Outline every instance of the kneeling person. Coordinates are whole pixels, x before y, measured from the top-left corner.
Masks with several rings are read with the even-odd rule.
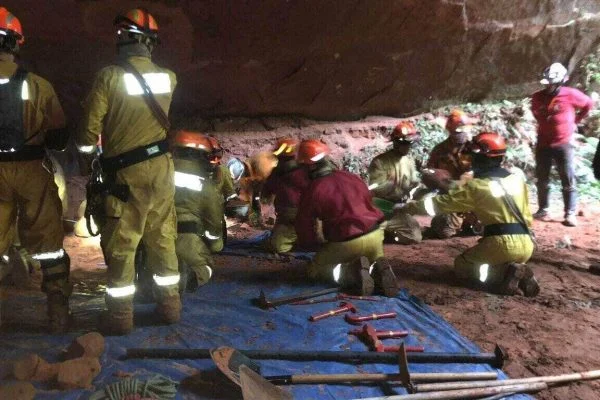
[[[276,221],[270,236],[265,242],[265,247],[270,251],[276,253],[285,253],[291,251],[297,240],[297,237],[294,224],[298,210],[298,205],[302,192],[309,186],[310,181],[305,170],[297,162],[295,157],[298,141],[289,137],[278,140],[274,154],[278,159],[278,163],[266,182],[262,190],[261,195],[264,200],[269,201],[270,197],[274,196],[274,204],[276,216]]]
[[[212,275],[214,264],[211,254],[223,250],[223,231],[224,199],[233,193],[233,186],[228,178],[229,172],[225,167],[220,165],[219,147],[215,139],[196,132],[181,131],[176,134],[174,145],[175,184],[176,188],[175,201],[178,234],[176,248],[180,271],[183,275],[187,275],[186,288],[191,291],[208,282]]]
[[[463,186],[450,190],[448,194],[428,198],[422,201],[409,203],[404,209],[410,213],[426,213],[432,216],[442,213],[473,212],[484,225],[484,236],[477,245],[467,250],[456,258],[454,264],[456,275],[461,278],[482,282],[492,291],[502,294],[516,294],[520,288],[527,297],[536,296],[539,292],[539,286],[530,268],[522,263],[529,261],[534,249],[534,243],[531,237],[530,228],[532,218],[528,201],[528,190],[525,182],[520,175],[512,174],[500,166],[506,151],[505,140],[495,132],[484,132],[476,136],[471,143],[474,178]]]
[[[373,294],[374,288],[388,296],[395,296],[398,291],[396,279],[391,267],[383,258],[383,230],[379,227],[384,218],[383,213],[373,206],[371,195],[365,183],[357,176],[345,171],[339,171],[327,157],[330,152],[328,146],[317,140],[304,140],[299,147],[297,160],[307,171],[312,183],[302,194],[295,225],[300,245],[316,245],[315,223],[317,218],[322,221],[323,234],[326,242],[316,254],[308,269],[309,278],[332,281],[340,285],[343,289],[365,295]]]
[[[409,153],[412,145],[421,138],[413,123],[409,121],[402,121],[393,129],[390,140],[394,143],[392,149],[374,158],[368,168],[369,178],[369,188],[375,197],[374,201],[376,205],[382,202],[397,203],[403,203],[410,199],[412,190],[418,186],[420,181],[415,161]],[[402,244],[413,244],[422,241],[422,235],[419,223],[411,216],[400,210],[389,216],[385,229],[386,238],[390,238],[390,242]]]

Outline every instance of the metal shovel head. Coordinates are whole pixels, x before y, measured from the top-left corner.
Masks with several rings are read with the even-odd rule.
[[[211,349],[210,352],[211,357],[218,369],[222,372],[232,381],[241,387],[240,374],[240,367],[245,366],[249,369],[259,374],[260,373],[260,369],[259,365],[234,348],[227,347],[223,346],[216,349]]]
[[[241,365],[239,369],[239,375],[241,383],[242,392],[244,400],[293,400],[293,396],[287,392],[271,383],[245,365]]]

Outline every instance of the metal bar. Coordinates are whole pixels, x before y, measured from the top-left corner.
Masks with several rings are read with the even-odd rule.
[[[267,299],[265,293],[261,290],[259,298],[257,300],[258,306],[264,309],[272,308],[277,306],[291,303],[332,293],[337,293],[339,290],[339,288],[332,288],[314,292],[304,292],[299,294],[281,297],[277,298]]]
[[[354,400],[443,400],[466,399],[475,399],[487,396],[503,393],[533,393],[547,389],[548,385],[542,382],[536,382],[527,384],[480,388],[470,389],[433,392],[411,394],[379,397],[363,398]]]
[[[397,354],[359,351],[351,351],[277,350],[238,350],[251,359],[289,360],[296,361],[336,361],[350,363],[382,363],[397,364]],[[502,367],[505,358],[498,353],[454,353],[427,352],[423,353],[413,353],[407,354],[408,362],[413,363],[475,363],[488,364],[497,368]],[[210,358],[210,349],[187,349],[165,348],[127,348],[126,353],[126,358],[149,358],[172,359],[205,359]]]
[[[494,382],[479,381],[467,382],[452,382],[416,385],[415,386],[415,392],[424,392],[450,390],[455,390],[469,388],[509,385],[542,382],[552,385],[583,380],[590,380],[600,378],[600,370],[586,371],[588,372],[549,376],[543,376],[526,378],[502,380]]]

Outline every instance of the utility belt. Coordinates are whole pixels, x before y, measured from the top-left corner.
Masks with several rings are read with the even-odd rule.
[[[0,151],[0,162],[30,161],[35,160],[41,160],[45,158],[46,154],[44,146],[40,145],[24,145],[20,150],[12,152],[4,151]]]
[[[343,240],[336,242],[347,242],[352,240],[366,235],[375,231],[380,228],[381,224],[379,221],[378,222],[374,224],[371,228],[362,233],[356,234],[348,237]]]
[[[165,139],[143,146],[136,148],[113,157],[100,157],[100,163],[102,170],[107,176],[112,177],[116,176],[117,171],[164,154],[169,151],[168,141]]]
[[[501,223],[499,224],[493,224],[485,226],[483,235],[484,237],[504,235],[527,235],[530,233],[519,223]]]
[[[198,224],[194,221],[178,221],[177,224],[177,233],[198,233]]]

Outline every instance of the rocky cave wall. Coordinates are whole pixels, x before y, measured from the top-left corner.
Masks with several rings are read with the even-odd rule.
[[[179,84],[173,110],[178,115],[208,117],[225,116],[299,115],[320,119],[340,120],[368,115],[405,116],[447,102],[470,101],[525,95],[535,90],[541,69],[557,59],[572,68],[600,42],[600,2],[596,0],[213,0],[171,0],[139,1],[109,0],[5,0],[3,4],[19,17],[24,27],[27,42],[22,52],[23,61],[27,67],[46,77],[54,84],[72,119],[77,119],[80,102],[96,71],[111,61],[114,53],[113,17],[120,11],[139,6],[147,7],[159,22],[162,45],[155,51],[155,60],[177,72]]]

